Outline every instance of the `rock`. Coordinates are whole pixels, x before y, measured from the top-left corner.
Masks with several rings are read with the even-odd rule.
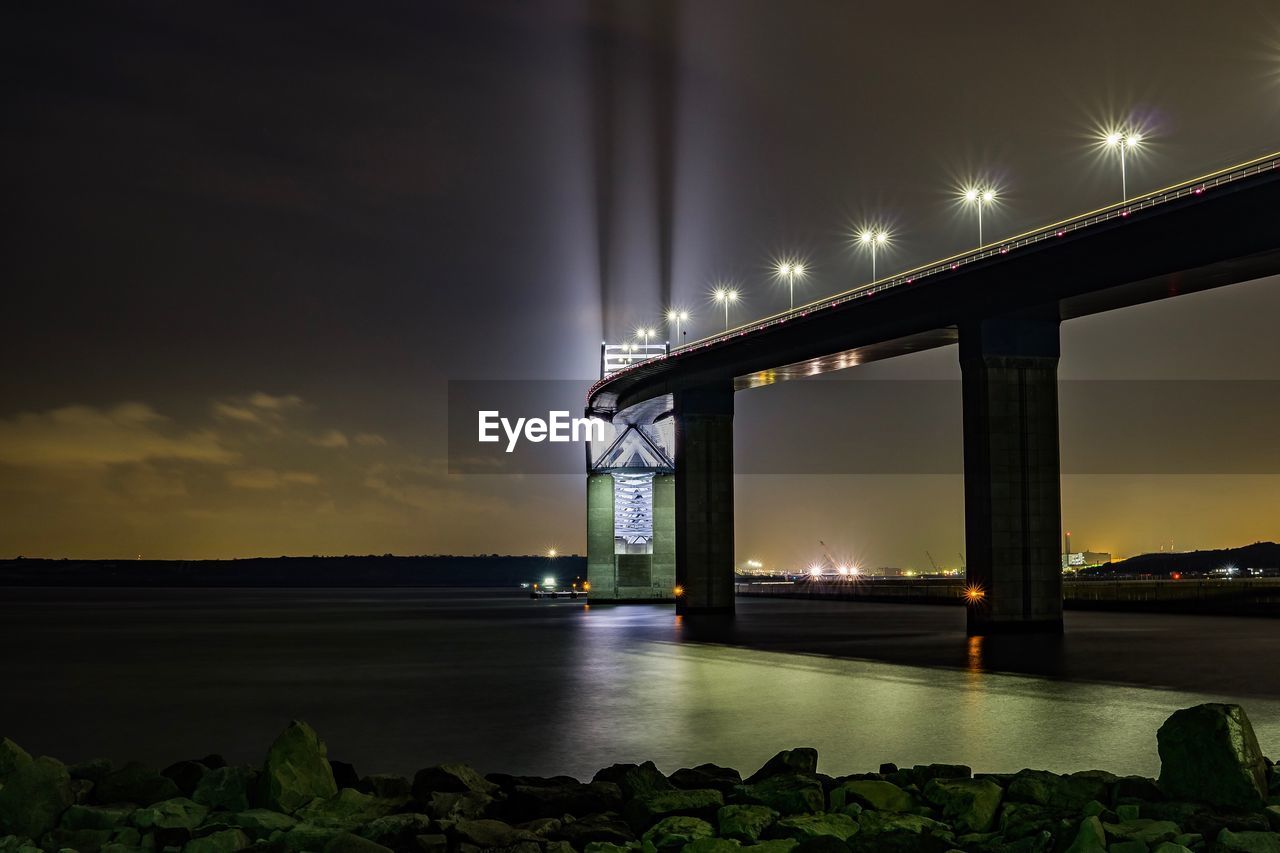
[[[0,739],[0,785],[4,784],[10,776],[21,767],[30,764],[33,760],[29,754],[9,738]]]
[[[344,788],[357,788],[359,784],[360,778],[352,764],[340,761],[330,760],[329,763],[334,776],[335,782],[339,789]]]
[[[788,750],[783,750],[767,761],[759,770],[746,780],[747,784],[753,784],[774,776],[796,774],[815,774],[817,770],[817,749],[805,747]]]
[[[112,829],[127,823],[133,811],[131,807],[114,807],[78,805],[71,805],[62,815],[59,824],[63,828],[74,830],[83,829]]]
[[[850,803],[856,803],[865,808],[879,811],[908,812],[918,809],[920,805],[916,798],[896,785],[889,782],[877,780],[854,780],[841,783],[830,791],[830,805],[833,810],[839,809]]]
[[[639,833],[663,818],[674,815],[683,815],[703,818],[708,821],[713,820],[724,802],[722,794],[716,790],[681,790],[673,788],[638,796],[625,804],[623,815],[634,831]]]
[[[409,799],[412,795],[412,783],[406,778],[401,776],[382,774],[376,774],[362,778],[358,786],[359,790],[377,797],[388,799]]]
[[[736,769],[710,764],[701,764],[691,768],[681,768],[668,778],[675,787],[683,789],[714,789],[726,794],[731,793],[734,787],[742,782],[741,775]]]
[[[1112,787],[1112,804],[1120,804],[1133,800],[1148,802],[1164,801],[1166,798],[1154,779],[1138,776],[1126,776],[1118,779]]]
[[[430,800],[425,804],[426,811],[437,820],[477,819],[483,817],[490,809],[494,802],[494,798],[488,795],[469,791],[467,792],[439,792],[431,794]]]
[[[233,827],[241,828],[254,838],[265,838],[275,832],[287,832],[299,823],[291,816],[265,809],[248,809],[223,818],[224,822]]]
[[[944,820],[949,823],[960,833],[985,832],[992,826],[1004,793],[999,785],[989,780],[958,778],[933,778],[925,787],[923,793],[926,799],[941,810]]]
[[[1106,853],[1106,838],[1102,822],[1095,816],[1091,816],[1082,821],[1071,845],[1067,848],[1066,853]]]
[[[250,794],[256,787],[259,775],[255,768],[244,766],[223,767],[206,771],[192,794],[192,800],[213,809],[237,812],[248,810],[252,804]]]
[[[181,791],[173,780],[136,762],[132,762],[108,774],[95,784],[93,795],[95,801],[102,804],[119,803],[133,803],[143,807],[182,796]]]
[[[797,843],[796,847],[791,849],[796,853],[849,853],[851,848],[847,843],[834,836],[822,835],[805,839]]]
[[[383,846],[398,850],[413,849],[417,836],[431,834],[433,827],[431,818],[423,814],[408,813],[404,814],[393,814],[378,818],[364,825],[358,832],[361,836]]]
[[[724,806],[717,811],[717,825],[721,836],[743,842],[757,842],[765,830],[777,820],[779,813],[766,806],[734,804]]]
[[[392,853],[391,849],[375,842],[349,832],[342,832],[331,838],[323,848],[323,853]]]
[[[415,837],[415,849],[424,853],[447,853],[448,847],[448,841],[447,836],[440,834],[422,834]]]
[[[1240,705],[1209,703],[1177,711],[1166,720],[1156,734],[1161,762],[1160,787],[1168,797],[1248,810],[1261,809],[1266,797],[1266,765],[1247,716]]]
[[[1073,812],[1032,803],[1014,803],[1006,801],[999,812],[998,829],[1001,835],[1008,841],[1018,840],[1045,832],[1052,834],[1065,835],[1064,830],[1069,829],[1076,817]]]
[[[733,797],[737,801],[767,806],[782,814],[797,814],[823,811],[825,804],[825,794],[821,782],[813,777],[794,775],[782,775],[768,778],[756,784],[742,785],[735,788]]]
[[[1006,801],[1023,802],[1069,810],[1077,811],[1092,800],[1110,802],[1109,786],[1104,781],[1090,776],[1060,775],[1044,771],[1025,769],[1014,775],[1005,791]]]
[[[140,808],[133,812],[131,819],[134,825],[142,830],[167,829],[194,829],[203,823],[209,812],[208,808],[184,797],[179,797],[156,803],[148,807]]]
[[[779,837],[788,837],[800,840],[821,836],[831,836],[843,841],[851,837],[859,831],[859,825],[853,818],[845,814],[833,813],[821,814],[797,815],[780,818],[770,830],[770,834]]]
[[[1253,813],[1222,809],[1202,804],[1171,801],[1170,802],[1146,803],[1141,806],[1142,817],[1172,821],[1180,826],[1185,832],[1202,834],[1205,838],[1214,838],[1225,828],[1233,832],[1256,831],[1266,831],[1270,829],[1265,813],[1257,812]]]
[[[1148,846],[1175,839],[1182,832],[1174,822],[1139,818],[1116,824],[1104,823],[1103,827],[1109,842],[1114,843],[1125,841],[1139,841]]]
[[[488,819],[460,821],[454,826],[454,831],[460,841],[472,844],[482,848],[506,848],[522,842],[540,842],[539,836],[526,830],[519,829],[501,821]]]
[[[639,849],[640,845],[636,842],[632,842],[626,845],[618,844],[607,842],[588,842],[583,850],[583,853],[629,853],[631,851]],[[559,842],[566,844],[569,842]]]
[[[97,785],[108,775],[112,772],[112,763],[103,757],[73,764],[68,766],[68,772],[73,780],[87,780]]]
[[[559,817],[565,814],[586,815],[618,810],[622,805],[622,794],[617,785],[609,782],[593,782],[585,784],[579,783],[544,787],[527,785],[516,785],[511,792],[507,808],[515,821],[525,821],[540,817]]]
[[[743,847],[742,851],[751,851],[751,853],[794,853],[795,849],[799,846],[799,842],[793,839],[778,839],[772,840],[762,841],[755,844]]]
[[[193,839],[184,845],[181,853],[234,853],[250,846],[251,842],[247,835],[239,829],[231,828]]]
[[[305,851],[309,853],[313,851],[321,851],[328,842],[343,831],[329,827],[318,827],[303,823],[299,823],[279,838],[274,846],[277,850],[281,844],[286,851]]]
[[[161,775],[174,781],[182,795],[190,797],[203,776],[209,770],[202,764],[195,761],[184,760],[172,764],[160,771]]]
[[[699,818],[683,816],[672,816],[659,821],[644,834],[643,841],[660,851],[667,850],[678,850],[687,844],[700,838],[708,838],[714,836],[714,829],[708,822]]]
[[[73,798],[73,802],[77,804],[88,804],[94,787],[94,782],[84,779],[71,778],[70,783]]]
[[[858,853],[876,851],[891,851],[940,853],[955,846],[955,836],[947,825],[920,815],[881,811],[868,811],[861,816],[858,835],[848,841],[850,847]]]
[[[936,778],[950,779],[973,778],[972,770],[968,765],[935,763],[926,765],[916,765],[909,771],[916,785],[922,788],[930,781]]]
[[[1108,848],[1109,853],[1148,853],[1148,848],[1144,843],[1137,841],[1123,841],[1111,844]]]
[[[1251,831],[1233,832],[1228,829],[1223,829],[1216,838],[1215,851],[1247,853],[1280,853],[1280,834],[1268,832],[1257,832]]]
[[[316,798],[328,798],[337,793],[337,787],[327,757],[327,749],[324,743],[310,726],[303,722],[293,721],[277,738],[269,749],[263,771],[266,805],[274,810],[292,813]]]
[[[598,771],[593,778],[592,782],[610,782],[618,785],[623,797],[628,800],[634,798],[662,792],[673,791],[676,787],[660,772],[652,761],[647,761],[642,764],[616,764]]]
[[[680,853],[739,853],[741,845],[738,841],[724,838],[710,837],[708,838],[700,838],[685,844]]]
[[[1190,849],[1180,844],[1173,842],[1164,842],[1151,849],[1151,853],[1193,853]]]
[[[352,829],[392,813],[401,804],[396,801],[383,800],[350,788],[344,788],[325,800],[314,800],[294,813],[300,822],[319,827],[329,827],[343,829]]]
[[[540,838],[547,838],[553,836],[563,826],[563,821],[555,818],[541,818],[518,825],[518,828],[529,831]]]
[[[476,771],[467,765],[454,763],[425,768],[416,772],[412,785],[412,793],[415,799],[425,803],[430,800],[430,794],[435,792],[456,793],[472,792],[488,795],[497,793],[499,786],[487,780]]]
[[[634,841],[635,837],[628,824],[613,815],[598,814],[589,816],[570,822],[565,822],[556,834],[556,839],[565,841],[580,849],[591,843],[604,843],[624,845]]]
[[[36,839],[56,826],[62,813],[74,803],[69,773],[64,765],[53,758],[45,757],[24,761],[19,757],[13,759],[12,769],[0,791],[0,830],[29,838]]]

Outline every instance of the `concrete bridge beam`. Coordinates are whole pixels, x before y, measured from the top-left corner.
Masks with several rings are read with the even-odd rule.
[[[675,571],[677,588],[676,607],[679,614],[734,612],[734,567],[733,387],[727,382],[674,392],[673,401],[676,447],[674,489],[675,533]]]
[[[967,575],[973,594],[968,607],[968,633],[974,635],[1007,632],[1062,633],[1062,618],[1060,465],[1057,381],[1059,354],[1059,321],[1056,313],[1043,316],[1020,316],[978,320],[960,325],[960,357],[963,385],[964,480]]]

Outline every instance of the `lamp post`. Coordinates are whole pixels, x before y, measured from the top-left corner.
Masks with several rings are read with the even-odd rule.
[[[713,299],[717,302],[723,304],[725,317],[725,330],[729,330],[729,306],[737,301],[739,297],[739,292],[734,288],[722,285],[716,287],[713,291]]]
[[[1107,147],[1116,149],[1119,154],[1122,184],[1122,201],[1127,201],[1127,155],[1137,149],[1143,138],[1141,133],[1132,131],[1127,132],[1113,131],[1104,136],[1104,143]]]
[[[863,228],[858,235],[859,244],[870,251],[872,262],[872,282],[876,281],[877,277],[877,249],[887,243],[889,236],[887,230],[874,228]]]
[[[789,290],[789,309],[794,310],[794,285],[796,278],[803,278],[805,274],[805,268],[803,264],[795,261],[784,260],[779,262],[776,267],[776,273],[779,278],[787,281]]]
[[[683,344],[682,331],[683,324],[689,322],[690,316],[689,311],[675,309],[667,309],[666,316],[668,324],[675,325],[677,346]]]
[[[966,203],[974,205],[977,211],[979,247],[984,246],[983,225],[983,208],[993,203],[996,198],[996,191],[992,188],[970,187],[964,190],[963,197]]]

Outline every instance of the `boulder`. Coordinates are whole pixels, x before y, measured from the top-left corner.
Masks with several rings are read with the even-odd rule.
[[[1262,809],[1267,793],[1265,762],[1248,718],[1241,705],[1208,703],[1177,711],[1171,715],[1158,730],[1157,739],[1161,763],[1159,786],[1169,797],[1246,810]]]
[[[1271,829],[1264,812],[1244,812],[1194,803],[1168,801],[1155,803],[1144,803],[1140,809],[1143,817],[1174,822],[1186,832],[1202,834],[1206,838],[1214,838],[1225,828],[1233,832],[1266,831]]]
[[[1148,846],[1174,840],[1181,834],[1180,828],[1173,822],[1139,818],[1115,824],[1105,822],[1102,826],[1110,844],[1129,841],[1139,841]]]
[[[178,787],[182,795],[190,797],[204,774],[209,769],[197,761],[184,760],[172,764],[160,771],[161,775],[171,779]]]
[[[454,833],[461,842],[475,845],[482,848],[507,848],[522,842],[540,842],[539,837],[531,832],[514,827],[502,821],[487,819],[469,821],[459,821],[454,827]]]
[[[222,821],[232,827],[243,829],[246,833],[255,838],[265,838],[276,832],[287,832],[299,823],[294,817],[265,809],[249,809],[222,818]]]
[[[589,842],[583,849],[583,853],[630,853],[630,851],[639,849],[640,845],[635,842],[625,845],[608,842]],[[569,842],[559,842],[566,844]]]
[[[1073,812],[1032,803],[1006,801],[999,812],[998,825],[999,833],[1007,840],[1017,840],[1047,832],[1056,835],[1065,835],[1064,830],[1069,828],[1078,815]]]
[[[278,838],[272,845],[272,849],[278,850],[282,847],[292,853],[310,853],[323,850],[325,845],[343,831],[330,827],[318,827],[303,823],[298,824]]]
[[[90,806],[79,804],[71,805],[62,815],[58,825],[64,828],[73,830],[84,829],[113,829],[127,824],[134,809],[126,807]]]
[[[1110,802],[1110,789],[1105,781],[1092,776],[1076,775],[1060,775],[1045,771],[1025,769],[1016,774],[1005,789],[1005,798],[1010,801],[1030,803],[1067,810],[1078,811],[1089,801]]]
[[[964,833],[986,832],[991,828],[1003,796],[1003,790],[994,782],[984,779],[952,778],[934,778],[924,787],[923,796],[941,811],[944,820],[952,825],[957,832]]]
[[[714,829],[708,822],[699,818],[683,816],[672,816],[659,821],[644,834],[643,841],[660,851],[678,850],[687,844],[700,838],[708,838],[714,836]]]
[[[834,836],[826,835],[819,835],[799,841],[793,849],[794,853],[850,853],[850,845]]]
[[[112,841],[113,831],[109,829],[86,829],[72,830],[59,827],[44,836],[42,840],[46,847],[58,850],[73,850],[79,853],[99,853],[102,847]]]
[[[1163,842],[1151,849],[1151,853],[1192,853],[1191,849],[1174,842]]]
[[[554,836],[563,825],[563,821],[555,818],[541,818],[520,824],[518,828],[526,830],[541,838],[545,839]]]
[[[343,829],[352,829],[392,813],[401,805],[398,801],[383,800],[350,788],[345,788],[323,800],[314,800],[296,811],[295,816],[300,822],[319,827],[329,827]]]
[[[388,815],[369,822],[358,831],[361,836],[383,846],[398,850],[414,849],[416,836],[430,834],[433,828],[431,819],[427,815],[414,813]]]
[[[259,774],[255,768],[244,766],[225,766],[220,768],[206,771],[191,795],[194,801],[207,806],[213,809],[236,812],[248,810],[251,805],[251,792],[256,790]]]
[[[858,835],[848,841],[851,848],[860,853],[864,851],[905,851],[927,853],[940,853],[955,846],[955,836],[947,825],[920,815],[883,811],[867,811],[860,817]]]
[[[323,853],[392,853],[391,849],[367,839],[349,832],[342,832],[330,839],[323,849]]]
[[[494,802],[494,798],[486,794],[469,792],[440,792],[432,793],[429,800],[424,805],[426,812],[438,820],[479,819],[489,812]]]
[[[74,802],[69,774],[65,766],[53,758],[41,757],[23,762],[20,757],[14,760],[13,767],[0,791],[0,832],[7,832],[22,837],[37,839],[56,826],[60,817]]]
[[[780,818],[769,830],[770,834],[776,837],[793,838],[801,841],[818,836],[831,836],[843,841],[851,837],[859,831],[859,825],[853,818],[845,814],[836,813],[797,815]]]
[[[86,780],[97,785],[108,775],[112,772],[113,767],[109,759],[97,758],[74,764],[68,766],[68,772],[73,780]]]
[[[727,795],[734,787],[742,782],[740,773],[735,769],[707,763],[678,770],[668,778],[675,787],[683,789],[716,789]]]
[[[724,838],[711,837],[697,839],[686,844],[681,849],[681,853],[739,853],[741,846],[738,841]]]
[[[759,783],[736,786],[732,799],[742,802],[767,806],[782,814],[797,814],[823,811],[825,804],[825,794],[821,781],[811,776],[791,775],[781,775],[767,778]]]
[[[1216,838],[1215,852],[1228,853],[1280,853],[1280,834],[1268,832],[1257,832],[1251,831],[1233,832],[1228,829],[1223,829]]]
[[[386,774],[374,774],[361,779],[357,789],[374,796],[389,799],[409,799],[412,795],[412,783],[406,777]]]
[[[266,805],[274,810],[292,813],[316,798],[329,798],[338,792],[332,770],[328,762],[326,745],[306,722],[293,721],[277,738],[270,748],[263,768],[263,782]]]
[[[919,808],[920,804],[915,797],[898,786],[886,781],[876,780],[852,780],[841,783],[832,789],[829,796],[831,808],[837,810],[851,803],[855,803],[867,809],[895,812],[910,812]]]
[[[405,850],[415,850],[421,853],[447,853],[448,849],[448,839],[445,835],[436,833],[420,834],[414,839],[415,845]]]
[[[335,782],[339,789],[344,788],[357,788],[359,784],[360,778],[353,765],[349,763],[330,759],[329,764],[334,776]]]
[[[6,737],[0,740],[0,785],[4,784],[9,777],[18,769],[32,762],[31,756],[13,741]]]
[[[1154,779],[1138,776],[1128,776],[1117,779],[1112,788],[1112,804],[1121,804],[1134,801],[1151,802],[1164,801],[1166,798]]]
[[[555,835],[558,840],[566,841],[578,849],[582,849],[587,845],[594,843],[602,843],[625,845],[634,841],[635,837],[629,826],[615,815],[597,814],[569,822],[565,822]]]
[[[724,804],[723,796],[718,790],[680,790],[673,788],[638,796],[625,804],[623,816],[637,833],[642,832],[654,823],[668,816],[679,815],[699,817],[709,821],[714,819],[718,811]]]
[[[717,813],[717,822],[720,836],[749,843],[758,841],[767,828],[771,826],[778,818],[778,812],[764,805],[734,804],[721,807]]]
[[[793,853],[800,843],[794,839],[774,839],[759,842],[755,844],[743,847],[742,851],[751,851],[751,853]]]
[[[609,782],[617,784],[625,800],[657,793],[672,791],[677,788],[657,768],[653,761],[647,761],[642,764],[616,764],[598,771],[593,778],[592,782]]]
[[[173,780],[136,762],[130,762],[123,767],[107,774],[96,783],[92,794],[95,801],[102,804],[121,803],[133,803],[142,807],[182,796],[181,791]]]
[[[231,828],[212,833],[208,835],[190,840],[182,847],[182,853],[234,853],[250,846],[250,840],[244,832],[236,828]]]
[[[184,797],[177,797],[140,808],[133,812],[131,819],[134,825],[142,830],[171,829],[194,829],[203,823],[209,812],[208,808]]]
[[[412,796],[423,803],[430,801],[430,794],[435,792],[454,793],[472,792],[488,795],[496,794],[500,786],[487,780],[468,765],[455,763],[439,765],[422,769],[416,773],[412,785]]]
[[[972,770],[968,765],[933,763],[926,765],[914,765],[909,772],[916,785],[922,788],[931,780],[937,778],[949,779],[972,778]]]
[[[610,782],[592,782],[586,784],[578,783],[549,786],[517,785],[512,789],[507,806],[511,817],[518,822],[541,817],[558,817],[568,814],[578,816],[618,810],[622,805],[622,795],[618,786]]]
[[[817,770],[817,749],[804,747],[787,750],[783,750],[767,761],[759,770],[746,780],[749,785],[774,776],[794,774],[815,774]]]

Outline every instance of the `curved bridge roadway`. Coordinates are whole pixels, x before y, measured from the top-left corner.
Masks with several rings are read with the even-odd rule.
[[[1061,630],[1060,502],[1056,379],[1060,321],[1280,273],[1280,154],[1274,154],[912,270],[695,342],[601,379],[589,392],[586,412],[615,422],[645,424],[669,415],[675,423],[674,530],[678,612],[731,612],[733,608],[733,392],[958,342],[963,381],[966,544],[970,587],[969,632]],[[589,531],[589,566],[604,565],[606,537]],[[602,499],[602,492],[589,489],[589,508]]]

